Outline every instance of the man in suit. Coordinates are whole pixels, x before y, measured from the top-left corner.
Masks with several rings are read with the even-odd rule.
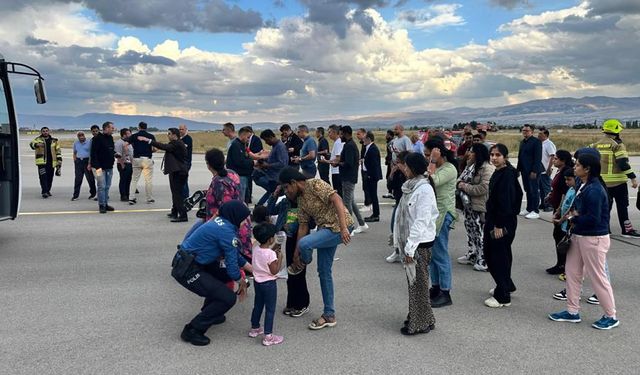
[[[244,127],[250,132],[250,135],[248,143],[249,151],[254,154],[260,153],[263,149],[263,145],[261,139],[257,136],[255,134],[251,126]],[[249,204],[252,203],[252,192],[253,182],[251,178],[249,178],[246,189],[245,198],[245,203]]]
[[[372,205],[373,212],[371,216],[364,218],[365,222],[378,222],[380,213],[379,202],[377,194],[377,189],[378,181],[382,179],[381,160],[381,156],[379,150],[374,142],[375,138],[373,133],[369,130],[364,139],[364,160],[362,169],[366,178],[363,182],[364,188],[368,194]]]

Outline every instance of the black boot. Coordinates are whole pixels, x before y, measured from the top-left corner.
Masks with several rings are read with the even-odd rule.
[[[182,213],[182,214],[179,213],[169,221],[174,222],[187,222],[188,220],[187,214],[186,213]]]
[[[102,214],[107,213],[107,210],[106,205],[99,205],[99,212]]]
[[[176,210],[172,209],[167,215],[168,218],[172,219],[177,217],[177,213]]]
[[[181,334],[181,339],[186,342],[188,342],[196,346],[205,346],[210,343],[210,339],[201,332],[192,327],[190,324],[186,324]]]
[[[432,308],[437,308],[452,305],[452,300],[450,296],[450,292],[448,291],[441,290],[440,294],[433,299],[431,300],[431,304]]]
[[[106,210],[109,211],[113,211],[115,210],[114,207],[107,205],[105,205]]]
[[[438,285],[433,285],[429,290],[430,301],[431,300],[432,300],[438,296],[441,292],[440,286]]]

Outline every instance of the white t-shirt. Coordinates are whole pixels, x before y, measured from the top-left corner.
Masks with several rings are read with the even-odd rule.
[[[330,160],[335,160],[341,154],[343,147],[343,143],[339,137],[334,143],[331,152],[330,156]],[[332,175],[333,174],[339,174],[339,167],[337,166],[335,167],[331,166],[330,170]]]
[[[548,139],[543,142],[542,143],[542,154],[541,161],[544,169],[543,173],[547,173],[545,172],[548,167],[551,156],[556,154],[556,147],[553,142],[549,139]]]

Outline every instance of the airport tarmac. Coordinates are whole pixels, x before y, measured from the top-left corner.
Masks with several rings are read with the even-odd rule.
[[[640,282],[640,240],[622,239],[614,210],[612,224],[613,238],[608,259],[621,326],[610,331],[597,331],[589,325],[603,314],[600,307],[586,304],[585,298],[593,293],[588,281],[585,285],[581,324],[551,323],[546,314],[565,309],[565,303],[550,298],[565,284],[543,270],[555,263],[551,224],[544,220],[519,219],[514,249],[513,278],[518,288],[510,307],[492,310],[483,304],[493,283],[490,275],[456,263],[454,259],[466,253],[466,235],[460,219],[450,234],[450,253],[453,271],[453,305],[435,310],[436,329],[428,334],[411,337],[402,336],[399,331],[408,309],[407,286],[402,265],[384,262],[391,250],[387,245],[391,200],[383,199],[382,222],[370,224],[369,232],[355,236],[351,245],[338,247],[334,269],[337,327],[313,332],[306,326],[321,313],[322,304],[315,264],[311,264],[307,278],[311,295],[310,313],[298,319],[281,315],[286,295],[286,282],[278,282],[279,296],[274,332],[284,335],[284,345],[263,348],[259,340],[247,337],[254,293],[227,313],[227,323],[209,329],[210,346],[194,347],[179,340],[181,329],[199,310],[203,300],[177,284],[170,276],[170,265],[176,245],[195,220],[191,211],[189,223],[170,223],[165,215],[170,205],[169,180],[160,172],[160,158],[156,160],[154,179],[155,204],[118,202],[117,171],[110,191],[114,213],[98,214],[96,202],[87,199],[88,189],[85,182],[79,201],[71,202],[73,167],[66,149],[62,177],[54,179],[51,198],[42,200],[32,155],[22,140],[23,196],[20,218],[0,225],[0,374],[230,374],[234,373],[333,374],[443,374],[586,373],[637,374],[640,367],[640,304],[638,289]],[[201,155],[194,155],[194,164],[189,180],[191,188],[206,188],[211,178]],[[640,228],[640,216],[633,199],[629,208],[633,223]],[[357,186],[357,200],[362,203],[362,190]],[[262,189],[254,186],[254,202]],[[640,167],[640,158],[633,158],[632,165]],[[385,192],[381,181],[379,193]]]

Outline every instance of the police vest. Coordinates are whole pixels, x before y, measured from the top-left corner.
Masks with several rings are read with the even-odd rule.
[[[619,143],[614,139],[606,137],[596,143],[589,146],[598,150],[601,156],[601,176],[608,187],[616,186],[627,182],[627,174],[632,172],[631,167],[627,170],[623,171],[620,169],[616,160],[620,159],[629,158],[625,145],[621,142]]]

